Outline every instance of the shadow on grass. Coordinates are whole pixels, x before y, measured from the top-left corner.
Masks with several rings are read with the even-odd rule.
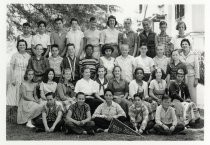
[[[64,135],[66,134],[60,132],[54,133],[46,133],[44,132],[40,133],[36,133],[34,129],[27,128],[25,125],[19,125],[11,123],[7,123],[6,130],[6,138],[8,141],[11,140],[41,140],[39,141],[48,140],[69,140],[69,141],[73,140],[82,141],[87,140],[92,141],[96,140],[107,141],[113,140],[118,141],[139,141],[143,140],[154,141],[161,141],[172,140],[176,141],[185,140],[204,140],[204,132],[203,128],[201,129],[188,129],[184,131],[187,135],[175,135],[171,136],[155,135],[144,135],[144,137],[118,134],[99,133],[94,136],[86,135]]]

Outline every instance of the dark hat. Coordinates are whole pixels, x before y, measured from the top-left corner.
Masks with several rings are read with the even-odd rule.
[[[114,48],[109,44],[104,44],[102,47],[102,54],[104,55],[106,50],[108,49],[112,49],[111,50],[113,54]]]

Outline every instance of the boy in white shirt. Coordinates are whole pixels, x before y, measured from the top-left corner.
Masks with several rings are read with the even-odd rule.
[[[144,69],[144,81],[148,82],[148,84],[151,80],[151,73],[154,69],[154,62],[152,58],[147,56],[146,54],[148,50],[147,47],[147,46],[144,42],[140,48],[141,55],[135,58],[135,68],[140,67]]]
[[[169,63],[170,59],[164,55],[164,45],[163,44],[159,44],[157,47],[156,51],[156,55],[153,59],[154,63],[156,68],[161,68],[166,74],[167,64]]]
[[[46,22],[42,21],[39,21],[37,25],[38,25],[38,34],[37,34],[34,36],[33,36],[31,44],[32,44],[32,50],[35,55],[35,47],[37,44],[41,44],[43,46],[44,52],[43,51],[42,56],[47,57],[49,57],[50,45],[50,37],[47,33],[46,35],[46,26],[47,26]]]
[[[118,56],[115,61],[115,65],[117,65],[121,67],[122,69],[122,78],[128,82],[132,81],[133,79],[133,74],[135,65],[134,62],[134,57],[128,54],[129,52],[129,45],[127,44],[123,44],[122,43],[121,48],[122,55]]]

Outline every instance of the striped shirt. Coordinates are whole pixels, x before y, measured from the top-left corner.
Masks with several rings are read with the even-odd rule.
[[[99,61],[95,58],[84,58],[79,61],[80,73],[82,69],[86,66],[88,66],[90,68],[91,76],[90,78],[93,79],[95,78],[97,69],[98,69],[99,65]]]

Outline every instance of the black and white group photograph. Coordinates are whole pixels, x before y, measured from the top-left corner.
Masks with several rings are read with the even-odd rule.
[[[206,132],[205,108],[208,104],[204,105],[205,87],[206,83],[205,70],[206,51],[205,44],[205,14],[206,4],[182,3],[143,3],[139,0],[133,2],[105,3],[79,3],[49,3],[21,2],[5,3],[6,17],[6,55],[2,60],[5,64],[4,85],[6,90],[5,94],[0,97],[5,99],[5,116],[1,119],[6,121],[5,141],[12,141],[204,141],[204,127]]]

